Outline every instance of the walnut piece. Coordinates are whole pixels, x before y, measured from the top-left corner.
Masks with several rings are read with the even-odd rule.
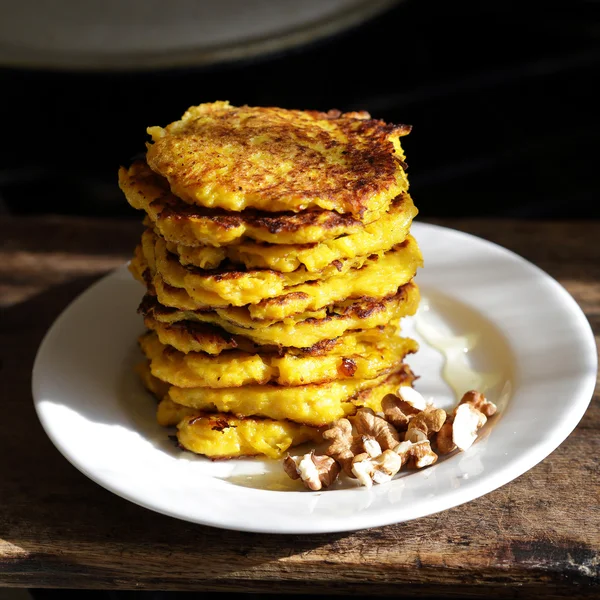
[[[383,398],[382,403],[383,418],[393,425],[398,431],[405,431],[407,428],[410,421],[419,411],[407,402],[392,394],[389,394]]]
[[[365,408],[360,408],[352,419],[357,432],[362,436],[367,436],[375,439],[383,450],[391,449],[397,445],[400,441],[398,432],[393,425],[382,418],[374,414],[372,410]]]
[[[470,390],[464,394],[458,405],[459,406],[463,404],[470,404],[475,409],[481,412],[487,417],[491,417],[496,413],[497,409],[496,405],[491,402],[481,393],[474,390]]]
[[[455,450],[456,446],[453,441],[453,429],[452,416],[444,424],[438,433],[435,439],[436,443],[436,447],[438,454],[445,455]]]
[[[392,479],[400,469],[402,465],[401,459],[397,453],[392,450],[388,449],[377,456],[373,457],[366,453],[361,453],[354,458],[352,465],[352,472],[361,484],[367,487],[371,487],[373,483],[378,484],[386,483]]]
[[[428,405],[423,396],[416,390],[410,386],[403,385],[398,388],[398,397],[405,402],[418,411],[422,411],[426,409]]]
[[[476,409],[470,403],[466,403],[458,406],[455,412],[452,428],[452,442],[461,450],[467,450],[473,443],[477,437],[478,431],[486,422],[487,418],[483,413]]]
[[[439,454],[448,454],[456,449],[465,450],[471,447],[477,437],[479,429],[486,423],[487,418],[496,413],[497,407],[481,393],[474,390],[470,390],[464,394],[460,401],[439,431],[436,437],[437,450]]]
[[[431,407],[420,412],[411,419],[405,437],[405,441],[410,441],[414,443],[425,441],[431,438],[433,434],[439,432],[446,420],[448,414],[442,409],[436,409]]]
[[[433,464],[437,460],[437,456],[432,450],[427,436],[439,430],[446,418],[446,412],[440,409],[434,409],[418,412],[410,422],[418,419],[416,428],[410,429],[411,435],[423,435],[424,439],[400,442],[398,433],[394,426],[367,409],[360,409],[352,420],[358,432],[362,434],[362,444],[365,451],[355,456],[352,462],[352,474],[364,485],[370,487],[373,483],[380,484],[391,480],[406,463],[413,467],[420,468]]]
[[[394,451],[400,456],[402,467],[406,464],[410,467],[419,469],[434,464],[437,460],[438,456],[432,450],[429,440],[425,440],[414,443],[410,441],[405,441],[398,445]]]
[[[352,461],[355,455],[363,451],[362,439],[354,435],[352,424],[348,419],[342,418],[334,422],[330,428],[323,432],[323,438],[331,442],[325,453],[339,463],[344,471],[348,476],[353,477],[352,470]]]
[[[361,436],[363,451],[369,456],[373,458],[379,456],[383,452],[381,447],[375,438],[368,436]]]
[[[301,479],[305,486],[310,490],[317,491],[329,486],[335,481],[341,469],[334,459],[328,456],[316,455],[313,450],[310,453],[300,456],[292,456],[288,454],[283,463],[285,472],[294,480]]]
[[[360,408],[354,416],[349,419],[338,419],[331,427],[323,433],[323,438],[331,442],[325,454],[336,460],[348,476],[355,477],[352,466],[354,457],[362,453],[366,453],[370,457],[378,456],[384,451],[395,447],[399,442],[399,435],[396,429],[384,419],[374,414],[373,410],[366,408]]]

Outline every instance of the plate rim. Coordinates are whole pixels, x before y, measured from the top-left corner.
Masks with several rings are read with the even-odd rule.
[[[70,463],[87,477],[105,489],[116,495],[151,511],[192,523],[228,530],[272,534],[311,534],[348,532],[405,522],[441,512],[469,502],[496,490],[522,475],[553,453],[571,434],[583,417],[591,402],[596,388],[598,368],[598,354],[594,333],[590,323],[582,308],[564,286],[548,273],[517,253],[497,243],[467,232],[438,224],[414,221],[412,233],[421,228],[453,235],[466,236],[474,241],[501,251],[522,266],[531,270],[551,284],[561,300],[561,307],[577,316],[581,328],[579,332],[589,345],[591,364],[587,378],[580,378],[577,404],[565,413],[560,431],[555,430],[550,438],[542,441],[518,459],[504,465],[492,474],[484,478],[474,487],[461,494],[457,493],[453,501],[444,503],[439,508],[398,520],[381,517],[398,511],[401,506],[388,506],[385,511],[373,514],[368,511],[359,512],[349,520],[358,522],[351,524],[338,520],[333,523],[324,519],[295,525],[288,524],[285,528],[237,522],[225,523],[205,518],[196,518],[156,506],[109,484],[68,452],[56,435],[44,412],[38,393],[40,386],[40,365],[53,334],[70,312],[74,305],[95,294],[99,286],[106,285],[107,281],[120,275],[127,269],[128,261],[102,276],[70,301],[51,324],[44,335],[36,353],[32,370],[31,388],[35,410],[44,431],[57,449]],[[300,491],[296,492],[282,492],[244,488],[244,494],[272,494],[301,495],[305,497],[331,493],[331,491],[317,492]],[[332,491],[336,493],[360,493],[367,490],[359,488]]]

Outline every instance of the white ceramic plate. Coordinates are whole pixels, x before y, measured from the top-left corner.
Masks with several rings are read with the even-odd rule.
[[[92,286],[65,310],[48,332],[38,352],[33,371],[33,394],[39,419],[54,444],[69,461],[98,484],[139,505],[184,520],[228,529],[276,533],[311,533],[355,530],[411,520],[467,502],[510,482],[546,457],[569,435],[584,414],[594,390],[597,368],[596,346],[589,324],[576,302],[555,280],[514,253],[471,235],[416,222],[412,230],[423,251],[426,266],[416,275],[424,297],[418,316],[405,320],[406,331],[421,341],[421,350],[409,360],[419,378],[414,387],[446,409],[454,405],[456,395],[475,386],[499,405],[499,414],[491,419],[469,451],[449,455],[430,468],[399,475],[392,482],[368,489],[347,481],[321,493],[304,490],[282,473],[281,462],[252,459],[214,462],[176,449],[163,429],[154,423],[155,401],[141,387],[131,368],[141,357],[135,339],[144,329],[136,308],[144,291],[123,266]]]

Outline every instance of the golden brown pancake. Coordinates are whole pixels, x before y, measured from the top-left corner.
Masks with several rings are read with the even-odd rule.
[[[392,374],[372,380],[354,381],[347,385],[336,382],[324,385],[310,385],[297,388],[267,385],[218,390],[208,388],[186,389],[171,387],[170,393],[164,396],[157,393],[163,384],[153,376],[147,363],[137,366],[142,381],[158,399],[157,422],[164,427],[177,426],[177,441],[185,449],[214,458],[231,458],[243,456],[265,455],[271,458],[280,458],[289,447],[308,441],[321,442],[321,427],[329,424],[337,418],[354,414],[362,405],[379,412],[384,397],[402,385],[412,385],[414,377],[407,365],[400,365]],[[296,390],[298,394],[291,394],[289,390]],[[301,419],[308,419],[308,425]]]
[[[166,180],[155,173],[143,161],[137,161],[127,169],[119,169],[119,185],[130,205],[139,210],[144,210],[153,226],[167,239],[194,246],[201,244],[218,247],[234,244],[247,239],[275,244],[301,244],[314,243],[361,231],[365,225],[383,216],[389,208],[392,199],[378,212],[372,211],[367,221],[358,220],[349,214],[343,215],[336,212],[319,209],[312,209],[295,213],[291,212],[267,213],[249,209],[239,212],[233,212],[220,209],[210,209],[187,204],[174,196],[170,191]]]
[[[152,375],[162,381],[181,388],[205,387],[217,388],[238,387],[248,385],[263,385],[271,382],[287,386],[294,386],[312,383],[324,383],[338,379],[374,379],[403,360],[406,355],[417,351],[418,345],[414,340],[394,334],[371,342],[357,344],[350,352],[345,351],[344,344],[334,345],[330,353],[318,356],[302,355],[296,352],[266,353],[253,353],[236,350],[225,351],[216,356],[201,352],[183,353],[170,346],[162,344],[155,333],[147,333],[139,337],[140,347],[148,359]]]
[[[200,411],[229,413],[239,417],[248,416],[264,416],[275,419],[286,419],[318,427],[329,424],[338,418],[354,414],[359,407],[367,407],[377,412],[381,411],[381,402],[386,395],[396,392],[399,385],[412,385],[416,377],[406,364],[400,364],[389,373],[370,380],[343,380],[320,384],[309,384],[304,386],[290,387],[275,385],[257,385],[234,388],[179,388],[171,385],[167,394],[159,396],[155,392],[157,385],[147,363],[142,363],[138,367],[142,382],[160,401],[157,412],[158,424],[165,426],[173,426],[186,416]]]
[[[162,344],[168,345],[184,353],[193,352],[203,352],[213,355],[217,355],[224,351],[235,349],[250,353],[274,353],[280,355],[285,352],[298,356],[323,356],[332,351],[335,347],[340,347],[336,351],[341,354],[354,352],[357,344],[376,342],[382,337],[399,333],[399,329],[391,325],[387,327],[380,326],[369,329],[346,331],[343,336],[331,339],[326,339],[307,347],[285,347],[275,344],[258,344],[247,337],[240,335],[233,335],[217,326],[208,324],[189,321],[184,321],[168,324],[146,317],[144,323],[148,330],[156,333]]]
[[[181,265],[176,256],[167,251],[164,241],[147,230],[143,235],[141,251],[137,250],[130,269],[139,271],[138,278],[153,283],[157,292],[164,296],[165,304],[181,308],[198,307],[237,307],[252,305],[248,310],[253,318],[276,319],[307,310],[315,310],[342,299],[362,296],[383,297],[411,279],[422,264],[422,256],[416,242],[411,238],[398,245],[382,256],[372,255],[332,264],[319,273],[311,272],[302,267],[291,273],[282,273],[265,269],[237,270],[233,268],[225,269],[207,270]],[[377,271],[388,280],[377,284]],[[151,279],[143,275],[146,265],[150,272]],[[159,280],[154,280],[155,275],[159,275]]]
[[[240,306],[257,303],[264,299],[281,295],[287,288],[307,282],[319,280],[346,273],[354,267],[361,267],[370,257],[362,256],[344,261],[336,261],[317,273],[301,268],[291,273],[285,273],[264,269],[239,270],[234,264],[210,270],[182,266],[176,255],[169,252],[163,239],[148,230],[142,235],[142,255],[152,273],[159,273],[163,281],[170,286],[187,290],[188,294],[193,294],[194,301],[205,306]]]
[[[335,381],[323,384],[310,384],[302,386],[254,385],[231,388],[180,388],[173,386],[162,400],[159,406],[157,416],[160,424],[167,425],[174,423],[169,419],[178,418],[181,413],[178,405],[206,412],[224,412],[239,416],[261,416],[279,420],[284,419],[317,427],[327,425],[339,418],[354,414],[359,407],[367,407],[377,412],[381,411],[381,402],[386,395],[396,392],[400,385],[411,385],[415,377],[406,365],[400,364],[392,371],[377,378],[357,380],[352,379]]]
[[[157,228],[158,232],[165,238],[168,251],[177,254],[180,263],[208,269],[214,269],[220,266],[224,261],[240,265],[247,269],[261,268],[287,273],[303,268],[311,272],[318,272],[324,270],[331,264],[342,263],[362,257],[383,253],[405,240],[408,235],[412,221],[418,212],[408,194],[402,194],[393,201],[388,211],[379,219],[365,226],[361,230],[315,244],[270,244],[257,242],[250,240],[242,240],[239,244],[223,247],[189,245],[185,242],[177,242],[176,238],[183,239],[184,234],[182,230],[166,232],[162,229]]]
[[[275,344],[287,347],[309,347],[323,340],[336,338],[348,330],[359,329],[367,329],[390,323],[397,323],[403,317],[414,314],[418,306],[420,297],[418,287],[412,282],[401,287],[396,294],[380,299],[364,298],[346,305],[341,304],[332,308],[337,312],[329,312],[322,318],[311,318],[291,322],[281,321],[265,327],[260,322],[247,324],[242,326],[227,320],[215,311],[187,311],[161,306],[154,297],[147,294],[138,309],[150,324],[154,321],[169,324],[187,321],[206,323],[218,326],[232,334],[246,337],[258,344]]]
[[[422,257],[416,241],[410,236],[406,241],[382,256],[374,255],[367,260],[362,267],[322,280],[312,281],[287,288],[279,295],[239,307],[231,306],[230,297],[209,304],[205,301],[214,300],[214,293],[201,288],[205,281],[212,285],[213,279],[200,272],[197,277],[173,260],[162,266],[169,271],[170,281],[186,287],[169,285],[158,271],[153,273],[139,248],[130,264],[130,269],[137,279],[151,286],[161,305],[187,310],[202,310],[210,307],[227,320],[244,325],[254,320],[261,320],[265,326],[284,319],[294,318],[323,317],[315,311],[321,311],[327,306],[347,300],[364,297],[379,298],[393,294],[398,288],[411,280],[422,263]],[[255,290],[251,290],[251,298],[256,299]],[[243,296],[243,287],[237,294]]]
[[[282,457],[290,447],[307,441],[320,443],[322,428],[365,407],[379,413],[385,396],[396,393],[400,385],[412,385],[415,376],[403,359],[419,348],[416,341],[399,336],[401,319],[416,312],[421,295],[413,279],[423,260],[409,229],[418,212],[410,196],[400,138],[410,132],[410,126],[388,124],[362,112],[348,113],[293,110],[270,107],[232,106],[225,101],[190,107],[181,119],[163,127],[149,127],[146,157],[119,171],[119,184],[130,205],[144,212],[146,229],[128,269],[147,289],[138,310],[148,331],[138,339],[146,360],[136,368],[143,384],[158,399],[156,418],[159,425],[176,427],[179,447],[216,459],[250,456]]]
[[[371,211],[380,211],[390,199],[407,190],[404,157],[399,139],[410,132],[410,126],[390,124],[371,118],[367,112],[352,113],[305,111],[266,107],[232,106],[227,102],[214,102],[189,108],[182,118],[164,128],[151,126],[148,131],[153,141],[147,148],[146,160],[153,170],[167,179],[174,194],[190,204],[234,211],[255,208],[266,212],[299,211],[317,207],[366,219]]]
[[[310,441],[317,442],[322,440],[321,431],[317,428],[297,423],[285,419],[277,420],[259,417],[242,417],[227,413],[206,412],[176,404],[167,397],[159,402],[157,409],[157,422],[164,427],[177,426],[177,440],[180,448],[215,459],[236,458],[246,456],[266,455],[270,458],[280,458],[288,448]],[[139,369],[144,385],[148,384],[152,378],[147,367],[141,365]],[[150,384],[149,390],[155,395],[156,384]],[[146,369],[146,374],[141,373]]]
[[[186,417],[177,424],[177,440],[183,449],[215,459],[227,459],[263,455],[273,459],[281,458],[289,448],[310,441],[317,443],[322,439],[320,431],[316,428],[284,420],[250,417],[239,418],[228,414],[206,414],[199,412],[195,415]]]

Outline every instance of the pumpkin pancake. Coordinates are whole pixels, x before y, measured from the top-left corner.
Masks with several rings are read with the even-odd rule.
[[[174,255],[167,251],[163,240],[147,230],[143,235],[141,256],[139,250],[133,267],[143,272],[145,259],[152,276],[159,275],[158,281],[152,280],[156,289],[164,298],[164,304],[184,308],[194,305],[199,309],[205,307],[250,306],[247,310],[252,319],[280,319],[304,311],[316,310],[340,300],[364,296],[383,297],[410,280],[422,264],[422,256],[416,241],[411,237],[382,256],[376,255],[352,260],[340,265],[332,265],[317,274],[301,268],[291,273],[281,273],[264,269],[255,269],[247,271],[225,270],[206,270],[182,266]],[[183,289],[184,294],[170,288]]]
[[[197,409],[176,404],[165,396],[170,386],[152,375],[149,365],[145,362],[136,366],[136,370],[143,384],[159,401],[156,416],[158,424],[166,427],[179,426],[177,436],[180,446],[184,449],[213,458],[234,458],[244,456],[266,455],[271,458],[280,458],[288,448],[309,441],[318,442],[322,439],[320,429],[286,420],[275,421],[271,419],[251,417],[247,418],[226,414],[205,413]]]
[[[163,323],[149,317],[144,317],[144,323],[147,329],[156,333],[162,344],[171,346],[184,353],[193,352],[202,352],[213,355],[217,355],[226,350],[239,350],[251,353],[275,353],[280,354],[285,351],[294,355],[311,356],[322,356],[330,352],[336,346],[343,346],[338,352],[341,354],[354,352],[357,344],[375,342],[382,336],[391,335],[399,332],[398,328],[393,326],[385,327],[381,326],[362,330],[351,330],[344,332],[343,336],[331,339],[326,339],[307,347],[285,347],[275,344],[259,344],[242,335],[233,335],[221,328],[210,324],[190,321],[183,321],[172,323]]]
[[[410,236],[404,243],[391,250],[383,256],[373,255],[359,268],[350,269],[345,273],[322,280],[309,282],[286,288],[282,294],[240,307],[232,306],[223,299],[218,303],[205,304],[202,300],[212,300],[213,294],[199,288],[205,277],[201,272],[198,277],[186,273],[178,263],[170,262],[166,267],[174,276],[169,280],[184,284],[185,288],[167,284],[160,274],[152,271],[145,261],[142,251],[138,248],[130,264],[130,269],[137,279],[152,287],[160,303],[166,306],[188,310],[201,310],[211,307],[223,317],[244,326],[253,320],[260,320],[266,325],[313,311],[318,311],[329,305],[350,299],[365,297],[378,298],[387,296],[412,279],[422,263],[422,255],[415,240]],[[315,317],[320,315],[312,314],[300,318]]]
[[[394,335],[387,337],[382,336],[375,342],[356,344],[352,352],[345,352],[344,343],[333,347],[330,353],[319,356],[301,355],[296,352],[268,353],[250,353],[237,350],[229,350],[216,356],[201,352],[183,353],[161,343],[155,333],[146,333],[139,338],[140,347],[148,359],[152,375],[164,382],[181,388],[204,387],[221,388],[270,383],[289,386],[304,385],[310,383],[324,383],[338,379],[369,379],[377,377],[399,362],[409,353],[415,352],[419,346],[414,340]]]
[[[404,241],[409,234],[410,226],[418,212],[409,194],[402,194],[393,201],[388,210],[381,218],[364,226],[359,230],[345,234],[333,239],[328,239],[316,244],[269,244],[243,239],[239,244],[219,248],[205,245],[189,244],[189,236],[185,236],[183,231],[165,231],[165,228],[155,227],[156,231],[166,239],[167,249],[178,256],[179,262],[205,269],[215,269],[225,262],[243,265],[245,269],[261,268],[287,273],[303,268],[312,272],[319,272],[334,263],[385,252]]]
[[[322,318],[309,318],[299,321],[281,321],[265,327],[259,322],[250,322],[243,326],[232,322],[221,316],[215,311],[187,311],[162,306],[155,298],[147,294],[138,309],[149,322],[156,321],[168,324],[187,321],[213,324],[220,327],[231,334],[244,336],[259,344],[275,344],[287,347],[306,347],[311,346],[323,340],[336,338],[351,329],[366,329],[390,323],[395,324],[403,317],[414,314],[418,306],[420,297],[418,287],[412,282],[401,287],[396,294],[379,299],[364,298],[350,304],[333,307],[337,312],[329,312]]]
[[[298,269],[292,273],[284,273],[263,269],[237,270],[233,265],[213,270],[203,270],[192,267],[185,267],[180,264],[177,256],[169,252],[163,239],[147,230],[142,237],[142,253],[152,272],[158,272],[166,284],[185,289],[192,294],[195,301],[206,306],[225,306],[229,305],[240,306],[257,303],[264,299],[281,295],[287,288],[307,282],[327,278],[348,272],[352,267],[361,267],[368,259],[367,255],[329,265],[318,273],[310,272],[302,268]]]
[[[310,441],[317,442],[322,440],[321,432],[318,428],[293,422],[289,420],[276,420],[258,417],[241,417],[226,413],[206,412],[176,404],[166,397],[159,404],[157,410],[157,420],[160,425],[168,427],[177,426],[177,437],[179,445],[184,449],[215,459],[237,458],[244,456],[266,455],[270,458],[280,458],[288,448]]]
[[[365,112],[347,113],[292,110],[270,107],[235,107],[226,102],[216,102],[190,107],[181,119],[165,127],[151,127],[147,130],[153,141],[147,145],[146,160],[153,171],[167,178],[172,193],[190,204],[233,211],[255,208],[267,212],[300,211],[316,207],[367,219],[370,213],[379,211],[394,197],[407,189],[404,156],[399,139],[410,132],[410,126],[389,124],[372,118]]]
[[[349,380],[338,380],[323,384],[310,384],[302,386],[254,385],[231,388],[185,388],[171,387],[167,395],[162,398],[157,411],[157,419],[160,424],[166,426],[175,425],[182,413],[181,406],[205,412],[224,412],[239,416],[260,416],[279,420],[284,419],[312,426],[319,427],[329,424],[339,418],[354,414],[359,407],[367,407],[377,412],[381,411],[381,402],[386,395],[396,392],[400,385],[412,385],[414,376],[408,367],[403,364],[396,367],[394,371],[373,379]]]
[[[162,383],[152,376],[148,364],[142,363],[138,368],[142,381],[158,399],[157,424],[167,427],[178,426],[177,438],[183,448],[214,458],[229,458],[264,454],[272,458],[280,458],[287,448],[308,441],[318,442],[322,440],[320,427],[330,424],[337,418],[354,414],[359,407],[364,406],[380,412],[382,399],[401,385],[412,385],[414,376],[407,365],[400,365],[394,373],[370,381],[352,382],[352,386],[332,384],[303,386],[296,388],[268,385],[219,390],[170,388],[171,393],[164,396],[156,394]],[[188,405],[176,403],[173,398],[184,401]],[[267,415],[292,415],[295,419],[288,416],[271,417]],[[304,417],[313,424],[300,422]],[[247,409],[251,412],[246,416],[242,409]],[[257,411],[267,416],[254,415]],[[202,391],[209,395],[202,397]]]
[[[155,173],[144,162],[136,161],[127,169],[122,167],[119,171],[119,185],[130,205],[139,210],[144,210],[153,226],[168,240],[173,240],[193,246],[201,244],[217,247],[235,244],[246,239],[277,244],[299,244],[314,243],[360,231],[367,224],[383,216],[389,207],[389,202],[381,211],[369,213],[370,219],[362,221],[349,214],[343,215],[333,211],[314,209],[299,212],[267,213],[249,209],[237,213],[220,209],[209,209],[186,204],[171,193],[166,180]]]
[[[273,353],[277,351],[277,346],[259,346],[246,337],[233,335],[219,327],[205,323],[186,321],[170,324],[157,321],[149,317],[144,317],[144,324],[148,330],[155,332],[162,343],[185,353],[192,352],[203,352],[213,355],[219,355],[222,351],[237,349],[249,352],[256,352],[260,348],[260,352],[266,352],[265,348],[272,349]]]
[[[223,413],[207,414],[198,412],[194,415],[186,417],[177,424],[177,441],[183,449],[214,459],[226,459],[264,455],[272,459],[282,458],[289,448],[310,441],[317,443],[323,439],[319,429],[285,420],[274,420],[265,418],[247,417],[242,418]]]
[[[143,383],[160,401],[157,411],[157,422],[163,426],[173,426],[186,416],[198,411],[230,413],[237,416],[264,416],[275,419],[286,419],[318,427],[329,424],[339,418],[354,414],[359,407],[367,407],[377,412],[381,411],[381,402],[386,395],[396,392],[399,385],[412,385],[415,376],[407,365],[401,364],[392,372],[371,380],[343,380],[322,384],[309,384],[304,386],[290,387],[275,385],[258,385],[219,389],[203,388],[179,388],[172,386],[166,395],[156,396],[153,385],[149,364],[143,363],[138,366],[138,372],[147,371],[141,378]]]

